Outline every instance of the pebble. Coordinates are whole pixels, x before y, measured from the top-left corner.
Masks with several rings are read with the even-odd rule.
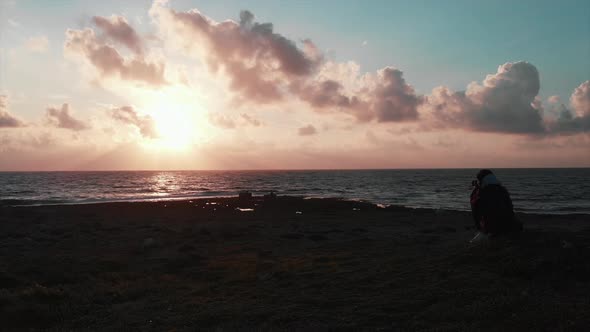
[[[570,249],[573,248],[573,244],[570,242],[563,240],[561,244],[562,244],[562,248],[566,249]]]
[[[143,247],[146,248],[150,248],[155,246],[156,245],[156,241],[152,238],[145,238],[143,242]]]

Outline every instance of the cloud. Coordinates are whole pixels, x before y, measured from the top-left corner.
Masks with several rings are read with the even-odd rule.
[[[302,127],[298,129],[298,134],[301,136],[309,136],[317,134],[317,130],[316,129],[313,125],[309,124],[309,125]]]
[[[231,20],[217,22],[195,9],[185,12],[178,12],[165,6],[163,2],[155,2],[150,12],[163,32],[187,49],[199,51],[213,72],[224,72],[229,78],[229,88],[236,93],[241,104],[247,102],[262,104],[276,102],[284,99],[285,95],[290,94],[308,103],[315,111],[324,112],[340,110],[355,117],[360,121],[368,121],[375,120],[381,122],[416,120],[418,116],[417,108],[423,100],[405,80],[401,71],[388,66],[375,73],[362,76],[327,78],[323,67],[326,63],[323,54],[310,39],[303,40],[300,47],[293,41],[274,31],[272,23],[258,23],[250,11],[241,11],[239,22]],[[349,80],[359,80],[352,85],[361,85],[358,89],[348,92]]]
[[[46,118],[48,122],[57,127],[60,128],[70,129],[76,131],[84,130],[90,127],[80,120],[74,118],[70,113],[69,103],[64,103],[60,109],[52,107],[47,108],[46,113]]]
[[[142,54],[144,46],[140,37],[132,27],[131,27],[123,16],[113,15],[107,18],[99,16],[94,16],[92,19],[93,23],[103,31],[104,35],[111,39],[124,45],[137,54]]]
[[[319,48],[309,38],[296,42],[275,31],[272,23],[259,23],[250,11],[241,11],[238,20],[216,21],[195,9],[184,12],[171,9],[165,1],[155,1],[149,12],[160,32],[159,40],[180,47],[203,60],[210,72],[226,79],[234,106],[239,107],[247,103],[262,104],[299,100],[307,104],[313,112],[328,114],[342,114],[353,118],[360,122],[412,122],[420,120],[418,127],[445,129],[460,128],[476,132],[540,135],[562,132],[585,130],[584,111],[586,87],[579,87],[571,98],[571,111],[564,108],[555,123],[543,118],[543,103],[538,95],[540,87],[539,73],[534,65],[526,62],[509,62],[499,66],[496,72],[486,76],[483,80],[469,84],[464,91],[455,91],[443,86],[435,88],[429,96],[419,95],[406,80],[402,70],[389,66],[370,73],[360,74],[359,66],[353,62],[339,63],[326,60]],[[94,16],[93,21],[98,30],[97,34],[91,29],[67,31],[66,50],[82,56],[97,69],[101,76],[117,76],[124,79],[146,82],[153,85],[165,84],[163,64],[149,62],[144,55],[146,48],[144,41],[124,17],[114,15],[109,17]],[[244,125],[260,126],[260,122],[244,112],[233,115],[210,115],[209,121],[220,128],[233,128]],[[124,58],[114,45],[121,45],[131,50],[132,57]],[[556,95],[548,98],[550,104],[560,103]],[[187,83],[187,79],[180,73],[179,81]]]
[[[577,87],[572,94],[570,98],[570,102],[573,108],[576,112],[577,116],[582,117],[590,117],[590,80],[584,82]]]
[[[299,96],[303,100],[316,109],[320,109],[336,107],[345,108],[354,108],[361,102],[355,97],[349,97],[343,94],[343,86],[337,81],[328,79],[318,82],[314,82],[301,87],[296,84],[292,85],[291,90]]]
[[[118,77],[124,80],[140,81],[153,86],[160,86],[167,83],[164,77],[165,67],[164,63],[154,63],[150,62],[141,54],[136,54],[132,59],[126,59],[119,53],[115,47],[107,43],[111,39],[123,44],[137,51],[140,46],[135,39],[136,34],[128,24],[122,26],[120,21],[113,23],[109,19],[99,20],[99,28],[104,29],[105,34],[104,38],[97,37],[94,30],[89,28],[82,30],[67,29],[66,33],[65,50],[69,53],[81,57],[95,68],[102,77]],[[131,28],[131,32],[127,31],[126,27]]]
[[[242,119],[246,121],[245,122],[253,126],[258,127],[262,125],[262,123],[257,119],[253,117],[246,113],[242,113],[241,116]]]
[[[556,120],[548,123],[549,130],[551,134],[559,134],[568,135],[585,132],[590,132],[590,81],[585,81],[576,88],[570,97],[570,101],[571,109],[568,109],[564,104],[559,105],[557,109],[558,116]]]
[[[159,138],[155,123],[152,117],[148,115],[141,115],[131,106],[123,106],[118,108],[114,108],[110,110],[110,114],[114,119],[119,121],[123,123],[132,125],[138,128],[142,136],[148,138]]]
[[[361,87],[349,95],[345,95],[343,86],[340,82],[330,79],[321,81],[311,82],[301,88],[295,83],[292,87],[292,91],[309,104],[317,111],[328,110],[336,108],[344,111],[356,117],[358,121],[398,122],[418,119],[418,107],[423,101],[423,97],[416,95],[413,87],[406,83],[400,70],[390,67],[386,67],[373,74],[367,74],[360,78]]]
[[[369,95],[370,99],[371,110],[379,122],[414,120],[418,118],[417,106],[421,104],[422,99],[416,95],[413,88],[405,82],[402,71],[390,67],[386,67],[378,72],[375,86]]]
[[[215,126],[225,129],[234,129],[239,127],[248,126],[252,126],[257,127],[262,126],[262,122],[254,117],[246,113],[241,113],[237,119],[233,116],[224,114],[214,113],[209,113],[209,122]]]
[[[541,114],[542,110],[537,96],[540,88],[539,74],[535,66],[526,62],[514,62],[499,66],[497,73],[488,75],[481,84],[474,82],[469,85],[466,91],[454,92],[445,87],[439,87],[434,89],[431,95],[427,97],[426,111],[436,119],[440,127],[460,127],[474,131],[521,134],[542,134],[545,130]]]
[[[209,122],[214,125],[221,128],[226,129],[232,129],[236,128],[236,125],[233,119],[227,115],[221,114],[210,113],[209,116]]]
[[[159,22],[160,29],[181,37],[181,43],[188,49],[197,49],[205,58],[212,72],[222,71],[230,78],[230,88],[247,102],[266,103],[282,99],[284,95],[282,86],[296,79],[309,76],[321,60],[316,47],[310,40],[303,41],[303,49],[299,48],[294,41],[274,32],[272,23],[259,23],[254,21],[254,15],[248,11],[241,11],[239,22],[228,20],[218,23],[195,9],[187,12],[178,12],[163,6],[161,2],[155,2],[149,13]]]
[[[47,37],[45,36],[38,36],[34,37],[30,37],[25,43],[25,47],[32,52],[41,53],[43,53],[47,51],[49,45],[49,41]]]
[[[15,117],[8,112],[8,97],[5,95],[0,95],[0,128],[12,128],[21,127],[25,124],[19,119]]]

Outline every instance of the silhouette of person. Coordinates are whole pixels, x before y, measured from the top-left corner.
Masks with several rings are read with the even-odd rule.
[[[513,204],[509,192],[498,180],[491,170],[487,169],[482,169],[476,175],[477,181],[473,181],[474,188],[470,196],[472,214],[476,229],[480,232],[486,235],[497,235],[514,231],[518,231],[522,230],[522,226],[516,218],[513,208]]]

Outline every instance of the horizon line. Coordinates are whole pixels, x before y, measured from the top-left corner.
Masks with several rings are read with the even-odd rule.
[[[240,172],[273,171],[376,171],[399,170],[463,170],[488,169],[588,169],[590,166],[576,166],[570,167],[566,166],[544,167],[532,166],[534,167],[448,167],[436,167],[432,168],[426,167],[404,168],[311,168],[307,169],[303,168],[292,168],[294,169],[284,168],[254,169],[119,169],[75,170],[0,170],[0,173],[40,173],[63,172],[148,172],[217,172],[221,171],[226,172]]]

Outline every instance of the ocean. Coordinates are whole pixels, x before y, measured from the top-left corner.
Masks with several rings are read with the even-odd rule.
[[[471,182],[475,177],[477,169],[425,169],[421,170],[317,170],[295,171],[124,171],[102,172],[0,172],[0,205],[30,205],[94,203],[120,201],[163,200],[208,197],[233,196],[244,190],[250,191],[256,196],[274,191],[279,195],[291,195],[311,197],[333,197],[368,201],[379,204],[438,209],[469,210],[469,197],[471,190]],[[510,192],[516,210],[521,212],[555,214],[590,213],[590,168],[561,169],[495,169],[494,173]]]

